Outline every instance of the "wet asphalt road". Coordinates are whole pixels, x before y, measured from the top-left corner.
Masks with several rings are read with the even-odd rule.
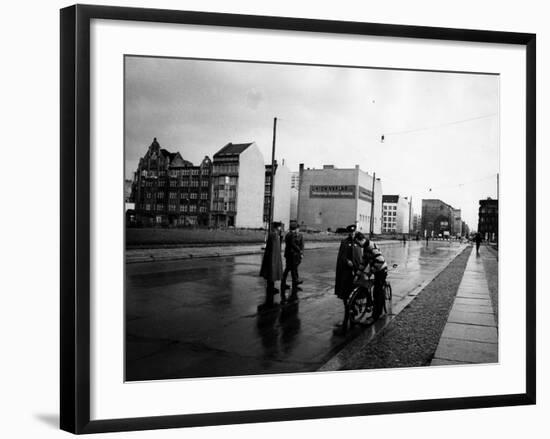
[[[333,336],[334,325],[342,320],[342,302],[333,294],[334,276],[337,247],[305,251],[304,261],[300,266],[300,275],[304,282],[299,302],[267,312],[257,313],[257,307],[265,298],[265,283],[258,275],[262,254],[165,262],[143,263],[127,265],[126,304],[126,379],[130,381],[139,380],[248,375],[253,374],[303,372],[316,370],[344,346],[360,329],[352,330],[347,337]],[[381,246],[389,265],[399,264],[388,276],[393,288],[394,305],[416,288],[439,273],[456,255],[463,246],[454,242],[432,241],[427,248],[423,241]]]

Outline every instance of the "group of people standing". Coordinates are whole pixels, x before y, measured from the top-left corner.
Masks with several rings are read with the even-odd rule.
[[[281,248],[282,234],[281,229],[283,225],[279,222],[273,222],[270,233],[267,238],[264,255],[261,266],[260,275],[267,281],[265,306],[270,307],[274,305],[274,296],[280,293],[281,297],[280,302],[297,301],[297,294],[301,289],[300,285],[303,281],[299,279],[298,267],[302,261],[304,250],[303,236],[299,231],[299,226],[297,222],[291,222],[289,226],[289,230],[284,237],[285,247],[284,251],[285,265],[284,271],[282,265]],[[276,281],[281,281],[280,292],[275,286]],[[291,276],[291,287],[286,283],[289,273]],[[286,290],[290,289],[290,295],[287,299]]]
[[[387,277],[388,269],[386,261],[377,245],[356,229],[356,225],[349,225],[347,229],[348,235],[340,244],[337,260],[336,270],[335,293],[342,301],[344,305],[344,320],[334,332],[345,334],[349,325],[349,310],[348,301],[351,293],[356,286],[367,288],[368,279],[372,274],[374,278],[373,298],[367,293],[367,307],[372,307],[372,315],[369,323],[374,323],[381,315],[383,311],[385,298],[384,285]]]
[[[370,276],[374,275],[374,291],[372,299],[367,293],[368,301],[368,306],[372,307],[371,323],[375,321],[381,316],[384,305],[384,287],[388,270],[387,264],[377,245],[356,229],[356,225],[351,225],[346,228],[348,236],[341,241],[337,258],[336,268],[335,293],[344,303],[344,318],[342,324],[337,327],[335,333],[345,333],[349,325],[349,313],[348,300],[351,293],[355,287],[366,288],[366,282]],[[266,294],[266,300],[262,307],[274,307],[274,296],[280,293],[281,297],[280,302],[283,303],[296,301],[301,282],[299,275],[298,268],[302,261],[304,253],[304,241],[297,222],[291,222],[288,231],[284,237],[285,247],[284,251],[285,267],[283,271],[281,251],[282,235],[280,222],[273,222],[266,243],[260,274],[267,281]],[[289,273],[291,277],[291,286],[286,284]],[[280,290],[274,285],[280,280]],[[290,296],[285,295],[290,288]]]

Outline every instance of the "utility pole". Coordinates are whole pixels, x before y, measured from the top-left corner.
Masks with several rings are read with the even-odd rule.
[[[276,172],[275,161],[276,139],[277,118],[275,117],[274,119],[273,130],[272,155],[271,160],[271,186],[269,212],[269,217],[268,232],[270,233],[272,229],[273,218],[274,208],[274,199],[275,177]]]
[[[409,236],[411,236],[412,230],[411,230],[412,212],[412,195],[410,195],[409,204]]]
[[[372,193],[371,211],[370,220],[370,232],[369,234],[371,239],[373,237],[374,217],[374,213],[375,193],[375,186],[376,174],[377,173],[373,172]]]

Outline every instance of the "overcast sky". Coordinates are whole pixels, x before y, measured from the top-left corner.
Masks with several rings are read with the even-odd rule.
[[[359,164],[362,169],[381,178],[384,194],[412,195],[414,211],[420,212],[422,198],[438,198],[462,210],[463,219],[473,228],[477,228],[478,200],[489,196],[496,199],[499,145],[498,134],[499,76],[485,75],[330,67],[284,65],[158,58],[126,57],[126,100],[125,151],[126,177],[130,178],[154,137],[169,151],[179,151],[184,158],[198,164],[205,155],[211,156],[227,143],[256,142],[268,163],[271,156],[273,118],[278,117],[277,144],[277,160],[284,159],[291,171],[297,171],[299,162],[314,168],[329,163],[342,168]]]

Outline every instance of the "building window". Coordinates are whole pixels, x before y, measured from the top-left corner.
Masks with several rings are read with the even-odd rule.
[[[169,198],[172,199],[178,198],[177,197],[177,193],[175,192],[170,192],[169,194]]]
[[[176,206],[174,204],[170,204],[169,206],[169,210],[171,211],[175,211],[176,210]]]
[[[204,206],[200,206],[199,210],[201,213],[205,213],[207,210],[208,209]]]
[[[183,212],[187,212],[188,208],[187,210],[187,205],[183,204],[181,204],[180,207],[180,211]]]
[[[190,198],[192,199],[196,199],[198,198],[198,194],[194,192],[190,194]]]
[[[193,213],[196,212],[197,208],[197,206],[195,205],[190,205],[189,208],[189,212]]]
[[[157,208],[156,209],[157,211],[161,211],[164,210],[164,205],[162,204],[157,204]]]
[[[159,199],[163,199],[164,197],[164,193],[162,192],[158,192],[157,194],[157,198]]]
[[[177,184],[177,180],[170,180],[170,187],[176,187]]]
[[[145,210],[150,211],[151,209],[151,205],[149,204],[145,204]]]
[[[200,198],[202,200],[207,200],[208,198],[208,193],[201,193]]]
[[[208,187],[209,183],[208,180],[202,180],[201,182],[201,186],[204,187]]]

